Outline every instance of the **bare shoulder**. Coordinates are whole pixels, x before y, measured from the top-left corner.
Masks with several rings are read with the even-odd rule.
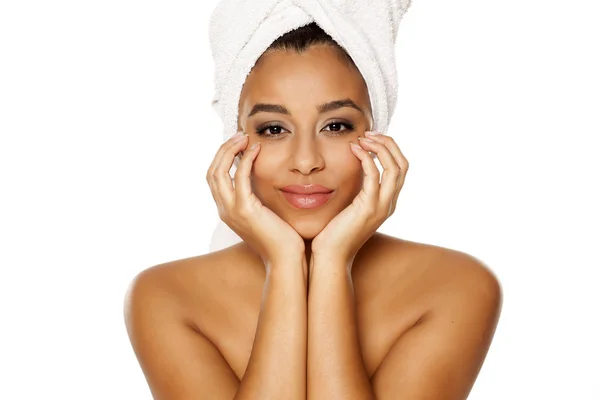
[[[200,394],[208,398],[233,398],[240,381],[212,341],[198,327],[194,316],[195,304],[211,303],[202,300],[218,282],[214,260],[221,260],[222,254],[216,255],[206,255],[165,263],[151,267],[139,273],[130,284],[125,297],[124,306],[125,325],[134,351],[150,387],[154,398],[197,398]]]
[[[481,260],[463,251],[433,245],[419,244],[431,254],[430,265],[431,278],[434,279],[436,292],[439,293],[440,299],[443,303],[451,302],[451,299],[475,300],[495,306],[500,306],[502,299],[501,285],[499,279],[489,267]]]
[[[193,289],[194,282],[205,282],[207,279],[201,279],[201,275],[207,276],[209,272],[207,259],[206,255],[195,257],[171,261],[152,266],[141,271],[134,277],[128,286],[124,301],[124,312],[125,320],[127,327],[134,326],[134,319],[139,314],[138,310],[152,310],[155,314],[158,309],[166,312],[183,322],[187,322],[191,327],[192,321],[186,313],[192,293],[200,293],[202,290]]]
[[[159,264],[145,269],[135,276],[129,286],[126,299],[136,290],[149,289],[162,296],[170,297],[173,305],[177,305],[185,309],[189,309],[191,305],[199,305],[203,300],[209,300],[225,286],[235,286],[242,283],[247,285],[249,277],[254,270],[244,269],[240,262],[242,256],[238,244],[215,252]],[[247,261],[244,266],[249,266]]]
[[[383,234],[378,234],[378,238],[368,251],[361,257],[379,260],[380,275],[385,278],[397,282],[396,290],[410,289],[419,291],[419,298],[427,301],[429,311],[448,303],[453,299],[488,300],[489,304],[501,307],[502,297],[501,285],[498,278],[484,262],[466,252],[435,245],[406,240]]]
[[[435,245],[406,240],[387,235],[382,235],[382,241],[385,245],[385,257],[390,260],[388,267],[392,268],[396,265],[404,265],[411,268],[413,272],[421,276],[430,275],[430,279],[435,279],[440,285],[463,284],[471,286],[477,282],[477,286],[489,289],[500,289],[499,279],[485,263],[474,256],[462,251]]]
[[[386,272],[388,276],[397,276],[389,290],[399,293],[411,293],[407,300],[399,294],[393,306],[399,316],[406,312],[408,304],[419,304],[420,318],[407,329],[399,332],[373,376],[371,382],[377,397],[393,397],[401,394],[407,398],[437,399],[442,398],[462,399],[466,398],[484,361],[498,322],[502,306],[502,294],[500,282],[493,272],[479,259],[464,252],[435,245],[413,242],[387,237],[385,241]]]

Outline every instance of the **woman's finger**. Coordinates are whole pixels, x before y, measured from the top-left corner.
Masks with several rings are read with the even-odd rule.
[[[235,142],[233,141],[240,136],[243,132],[238,132],[238,133],[223,143],[221,145],[214,157],[212,162],[207,171],[207,177],[206,175],[207,180],[215,174],[216,168],[220,163],[221,159],[223,155],[231,144]]]
[[[235,204],[251,204],[252,197],[254,196],[252,192],[250,180],[250,175],[254,161],[256,158],[260,150],[260,142],[257,142],[250,147],[250,149],[246,150],[240,161],[234,177],[235,185]]]
[[[391,136],[380,134],[375,135],[367,135],[368,138],[373,140],[379,143],[383,143],[387,147],[399,166],[402,172],[403,178],[405,177],[408,171],[409,167],[409,163],[408,161],[395,141]]]
[[[375,135],[367,135],[369,138],[381,143],[385,144],[396,161],[401,169],[401,173],[398,177],[398,181],[396,189],[392,199],[392,209],[390,214],[394,212],[396,207],[398,197],[404,184],[409,167],[409,162],[403,154],[401,150],[393,138],[386,135],[379,134]]]
[[[221,160],[221,164],[216,175],[219,188],[227,207],[233,206],[235,199],[235,189],[234,189],[230,172],[234,159],[238,153],[242,151],[247,146],[248,138],[246,134],[233,139],[233,143],[223,155]]]
[[[207,180],[216,203],[219,208],[223,206],[230,207],[234,198],[233,193],[233,188],[229,172],[234,158],[246,145],[245,136],[235,136],[222,144],[213,161],[207,173]]]
[[[370,202],[374,207],[377,207],[379,196],[379,187],[380,173],[374,161],[365,149],[364,149],[358,144],[350,142],[351,150],[352,148],[354,154],[360,159],[365,176],[363,183],[363,191],[367,197],[366,201]],[[377,212],[377,209],[372,211]]]
[[[395,159],[390,152],[387,146],[382,143],[366,139],[360,138],[361,145],[365,147],[365,149],[376,153],[379,160],[382,165],[383,169],[382,179],[380,189],[379,203],[380,208],[385,208],[386,216],[389,215],[390,203],[396,191],[398,181],[398,177],[401,173],[400,169]]]

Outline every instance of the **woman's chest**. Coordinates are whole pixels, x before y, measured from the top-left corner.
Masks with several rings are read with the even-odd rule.
[[[367,373],[371,377],[398,337],[412,327],[424,315],[429,305],[423,300],[422,291],[412,286],[401,284],[406,281],[397,275],[390,279],[380,273],[376,276],[361,276],[360,280],[355,280],[355,309],[360,346]],[[203,332],[219,350],[239,379],[243,377],[251,354],[258,321],[260,314],[260,305],[264,280],[252,279],[243,287],[222,287],[212,291],[210,299],[204,298],[202,302],[202,311],[193,317]],[[311,320],[308,314],[309,325]]]

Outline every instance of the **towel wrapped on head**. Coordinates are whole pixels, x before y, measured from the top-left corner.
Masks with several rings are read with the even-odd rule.
[[[395,57],[395,44],[400,21],[411,4],[411,0],[221,0],[211,14],[209,30],[209,39],[214,60],[215,88],[212,105],[223,122],[223,142],[237,133],[238,106],[242,88],[255,63],[273,42],[286,33],[314,22],[328,34],[349,54],[366,82],[374,121],[373,131],[386,132],[395,108],[397,99],[397,73]],[[220,220],[213,235],[209,249],[210,253],[232,245],[242,240]]]

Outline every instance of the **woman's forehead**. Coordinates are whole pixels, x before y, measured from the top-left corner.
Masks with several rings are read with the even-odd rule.
[[[240,103],[277,102],[294,102],[294,100],[312,101],[317,103],[335,99],[350,98],[364,108],[369,108],[369,97],[365,81],[358,70],[349,66],[335,54],[335,49],[325,49],[326,45],[319,48],[311,48],[300,54],[294,51],[275,51],[264,55],[264,59],[250,73],[243,87]]]

